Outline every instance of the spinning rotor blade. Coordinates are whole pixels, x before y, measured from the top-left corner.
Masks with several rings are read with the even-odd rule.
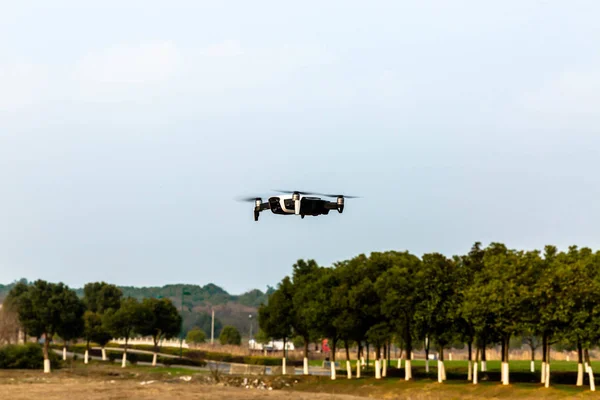
[[[254,197],[236,197],[235,200],[241,202],[253,202],[258,199],[262,199],[261,198],[260,196],[256,196]]]
[[[312,192],[292,191],[294,190],[289,191],[275,190],[274,191],[282,193],[298,193],[302,195],[313,195],[329,197],[338,198],[336,197],[353,198],[360,198],[360,196],[350,196],[339,194],[328,194]]]

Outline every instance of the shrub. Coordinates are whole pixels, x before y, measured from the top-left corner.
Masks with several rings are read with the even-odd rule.
[[[221,332],[219,339],[222,345],[241,345],[241,336],[238,330],[235,327],[227,325],[229,326],[225,326]]]
[[[42,348],[40,345],[33,343],[29,343],[24,345],[8,345],[0,348],[0,368],[5,369],[43,369],[43,355]],[[59,356],[50,350],[49,357],[53,368],[61,368],[61,360]]]

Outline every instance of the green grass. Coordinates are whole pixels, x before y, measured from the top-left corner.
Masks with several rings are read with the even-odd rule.
[[[310,392],[349,394],[380,398],[409,398],[414,399],[437,398],[512,398],[518,399],[533,398],[552,398],[557,399],[599,397],[596,393],[590,392],[588,379],[586,374],[583,387],[575,386],[577,371],[577,362],[556,361],[551,363],[551,388],[545,388],[540,382],[541,361],[535,363],[536,372],[530,373],[530,361],[510,361],[510,385],[506,386],[500,383],[500,373],[501,361],[487,361],[487,373],[478,372],[479,384],[475,385],[467,380],[467,361],[445,361],[447,380],[441,384],[437,382],[437,361],[430,361],[430,373],[425,373],[425,360],[413,360],[413,381],[404,381],[404,369],[396,369],[397,360],[393,361],[388,369],[388,377],[378,380],[374,379],[373,368],[361,371],[362,379],[346,380],[345,360],[340,360],[342,368],[338,369],[338,380],[332,381],[327,377],[310,377],[294,389]],[[600,381],[596,378],[596,386],[600,385]]]

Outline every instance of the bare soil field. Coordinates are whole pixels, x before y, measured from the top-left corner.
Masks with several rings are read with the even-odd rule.
[[[292,400],[324,399],[347,400],[358,399],[357,397],[342,395],[320,394],[273,389],[269,390],[270,381],[265,381],[266,385],[261,388],[252,388],[252,383],[256,378],[248,377],[248,388],[225,386],[230,384],[239,385],[245,378],[233,378],[223,377],[224,381],[215,383],[213,377],[205,373],[200,374],[190,371],[173,369],[129,368],[123,370],[115,366],[89,365],[53,371],[51,374],[44,374],[40,371],[8,370],[0,370],[0,398],[15,400],[38,399],[51,400],[65,399],[108,400],[133,399],[139,400],[162,399],[168,400],[209,399],[253,399]],[[278,385],[285,385],[285,382],[279,381]]]

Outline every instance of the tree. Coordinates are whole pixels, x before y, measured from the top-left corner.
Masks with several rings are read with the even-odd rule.
[[[143,314],[144,318],[139,318],[136,329],[137,333],[146,336],[150,336],[153,338],[154,348],[153,366],[156,366],[157,355],[159,348],[159,342],[164,339],[169,339],[176,336],[180,332],[182,319],[173,303],[168,299],[164,298],[160,299],[152,298],[146,298],[141,302],[139,314]]]
[[[106,355],[104,347],[112,339],[112,335],[108,331],[102,322],[102,314],[88,310],[83,314],[84,327],[83,334],[86,344],[86,349],[84,357],[84,361],[87,365],[89,356],[90,342],[94,342],[101,346],[103,360],[106,360]]]
[[[60,324],[56,328],[56,333],[64,340],[63,355],[63,359],[66,360],[67,343],[83,336],[84,326],[83,316],[85,311],[85,306],[81,299],[77,296],[75,292],[71,290],[66,290],[61,293],[62,297],[62,303],[64,307],[61,314]]]
[[[111,308],[106,311],[101,319],[103,324],[113,337],[126,339],[123,354],[122,365],[123,369],[126,365],[128,344],[129,339],[133,336],[135,331],[140,325],[140,321],[148,317],[146,311],[135,298],[128,297],[120,301],[120,306],[116,311]]]
[[[222,345],[241,345],[241,336],[239,331],[234,327],[229,325],[224,327],[221,333],[219,338]]]
[[[78,302],[77,294],[62,283],[55,284],[41,280],[37,280],[31,285],[25,287],[18,285],[8,295],[10,301],[16,306],[20,322],[29,334],[39,338],[43,337],[44,341],[43,351],[44,359],[44,372],[49,373],[51,369],[49,354],[49,345],[54,335],[61,329],[64,333],[70,331],[65,325],[82,317],[83,309]]]
[[[114,285],[103,282],[94,282],[92,283],[87,283],[84,287],[84,294],[83,299],[86,309],[90,311],[102,314],[109,309],[115,310],[119,308],[122,296],[122,291]]]
[[[456,294],[457,290],[456,283],[457,278],[454,262],[439,253],[423,254],[420,270],[416,274],[418,298],[415,315],[415,325],[425,342],[426,367],[428,367],[429,346],[432,340],[438,345],[439,354],[438,369],[438,381],[441,382],[446,379],[444,360],[444,348],[458,336],[458,300]]]
[[[406,359],[405,380],[412,380],[411,356],[413,348],[414,317],[418,300],[416,284],[416,274],[422,264],[419,258],[407,252],[388,252],[383,254],[379,254],[374,262],[388,266],[385,271],[377,280],[375,287],[381,299],[381,311],[396,331],[401,333],[405,347]],[[375,258],[372,253],[371,259]]]
[[[186,337],[186,342],[188,343],[197,344],[204,343],[206,338],[205,332],[202,329],[198,328],[194,328],[190,330],[189,330]]]

